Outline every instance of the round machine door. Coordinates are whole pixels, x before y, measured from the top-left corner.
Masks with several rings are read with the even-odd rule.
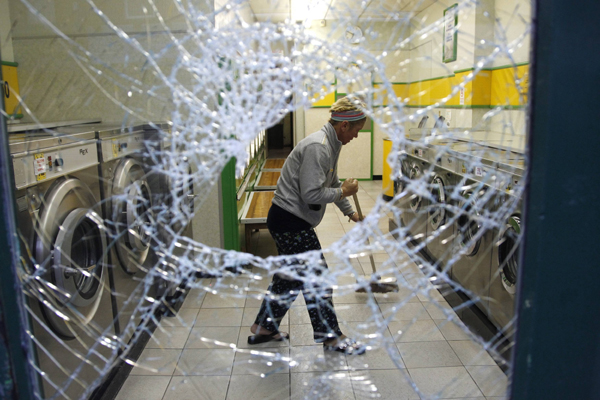
[[[481,242],[481,237],[477,237],[482,227],[481,222],[481,204],[479,204],[481,198],[474,192],[469,190],[462,193],[462,198],[459,203],[458,207],[460,214],[457,220],[458,239],[460,244],[465,250],[465,255],[470,257],[474,256],[478,253]]]
[[[132,275],[138,272],[146,259],[150,248],[150,241],[154,230],[153,225],[152,196],[149,184],[146,180],[144,170],[138,162],[130,158],[124,158],[116,169],[112,189],[112,213],[111,220],[114,225],[114,236],[116,252],[121,266],[125,272]]]
[[[518,268],[519,248],[521,233],[521,221],[519,215],[513,215],[507,220],[503,230],[500,234],[498,249],[498,263],[500,270],[500,275],[503,286],[510,294],[514,295],[516,291]]]
[[[407,182],[409,178],[411,168],[407,160],[401,160],[401,167],[399,173],[399,177],[394,180],[394,196],[404,191],[407,185]]]
[[[412,211],[416,214],[420,211],[422,203],[422,196],[416,195],[418,194],[413,194],[410,201],[410,207]],[[419,165],[413,164],[411,167],[409,175],[410,180],[412,181],[420,179],[422,175],[422,171]]]
[[[431,191],[433,202],[432,206],[429,211],[429,221],[434,231],[438,230],[446,221],[446,210],[447,196],[445,184],[443,178],[436,174],[431,183]]]
[[[76,338],[83,327],[92,320],[98,308],[105,285],[105,271],[107,248],[104,225],[100,216],[96,211],[97,201],[90,189],[81,180],[74,178],[59,178],[49,189],[45,196],[45,201],[40,211],[36,226],[35,243],[35,252],[36,266],[42,279],[35,280],[40,284],[36,295],[40,302],[42,312],[50,328],[60,337],[67,340]]]

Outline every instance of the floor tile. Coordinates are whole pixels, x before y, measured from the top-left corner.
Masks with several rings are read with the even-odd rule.
[[[341,353],[326,351],[325,352],[322,345],[312,345],[310,346],[292,346],[290,349],[290,356],[294,364],[291,370],[292,373],[321,371],[344,371],[348,369],[347,357]]]
[[[166,390],[171,379],[171,376],[130,376],[126,381],[116,397],[116,400],[161,400]]]
[[[442,399],[449,398],[474,397],[483,395],[467,371],[464,367],[445,367],[441,368],[409,368],[408,370],[412,378],[418,389],[422,392],[424,396],[440,398]]]
[[[392,321],[415,320],[431,320],[430,316],[423,305],[420,303],[382,303],[380,306],[384,318],[388,318]]]
[[[200,400],[225,400],[227,391],[229,384],[229,376],[174,376],[169,384],[164,396],[163,400],[185,400],[189,399]]]
[[[240,332],[239,327],[197,327],[193,328],[185,345],[185,349],[198,348],[220,348],[227,347],[232,343],[237,343]]]
[[[466,366],[482,366],[489,365],[493,366],[497,363],[479,343],[474,342],[471,340],[466,340],[464,341],[450,341],[448,342],[462,362]]]
[[[310,324],[310,318],[307,307],[304,305],[299,306],[292,306],[286,316],[289,316],[289,320],[292,325]]]
[[[231,375],[235,353],[233,349],[187,349],[182,354],[179,361],[174,375],[190,375],[203,376],[208,375],[227,376]]]
[[[311,324],[294,325],[290,324],[290,341],[292,346],[310,346],[315,344],[314,337],[314,332]]]
[[[438,329],[433,320],[424,320],[422,321],[394,321],[389,323],[389,328],[392,335],[397,343],[406,342],[435,341],[444,340],[444,337],[439,329]]]
[[[425,308],[430,315],[432,319],[439,319],[458,318],[450,305],[445,301],[434,302],[428,302],[424,303]]]
[[[211,326],[215,327],[234,326],[240,326],[241,324],[243,313],[244,312],[243,308],[202,308],[199,312],[196,319],[196,325],[201,326]]]
[[[327,393],[327,399],[334,400],[354,400],[355,398],[349,374],[346,372],[335,371],[329,372],[291,373],[291,399],[319,399],[324,397],[323,394]]]
[[[175,370],[177,364],[182,352],[180,349],[159,349],[145,348],[136,363],[137,365],[131,370],[130,375],[160,375],[171,376]]]
[[[373,320],[373,314],[381,316],[379,309],[375,303],[371,306],[367,304],[340,304],[335,306],[336,313],[338,317],[338,320],[351,322],[354,321],[366,321]]]
[[[390,370],[381,370],[359,371],[351,373],[353,386],[355,394],[357,400],[376,398],[393,400],[415,399],[419,399],[420,397],[410,384],[410,377],[406,371],[392,369]]]
[[[445,341],[417,342],[412,342],[398,343],[397,345],[407,368],[439,367],[458,366],[462,366],[462,363],[448,343]]]
[[[146,345],[146,348],[162,348],[181,349],[184,347],[192,329],[191,327],[158,327],[154,332],[152,336]]]
[[[180,308],[176,315],[172,317],[163,317],[160,322],[161,327],[192,327],[194,324],[200,308]]]
[[[467,366],[466,368],[485,396],[505,396],[508,386],[508,378],[498,366]]]
[[[181,308],[200,308],[206,294],[206,291],[199,289],[189,289],[183,304],[182,304]]]
[[[386,343],[394,344],[394,342],[389,330],[386,326],[380,325],[374,321],[360,322],[354,322],[340,321],[340,328],[345,335],[370,346],[381,347]]]
[[[253,307],[258,309],[261,305],[264,298],[264,293],[254,293],[252,294],[248,294],[246,298],[245,307]]]
[[[235,375],[231,377],[227,398],[229,400],[279,400],[289,398],[290,388],[290,379],[288,374],[273,374],[263,377],[252,375]]]
[[[442,295],[437,289],[433,288],[426,290],[422,293],[420,292],[418,293],[418,297],[421,302],[428,302],[437,301],[437,302],[441,301],[445,301],[444,297]]]
[[[245,297],[239,297],[231,295],[219,294],[207,294],[202,305],[202,308],[243,308],[246,300]]]
[[[456,321],[450,321],[443,319],[436,319],[434,321],[442,333],[446,340],[450,341],[463,340],[471,340],[471,338],[468,333],[467,334],[468,329],[460,320]]]
[[[290,369],[289,352],[289,348],[284,347],[280,348],[262,348],[257,350],[251,349],[240,349],[235,355],[233,370],[233,375],[268,375],[274,373],[289,373]]]
[[[356,370],[363,370],[367,369],[371,371],[376,370],[393,369],[404,368],[405,366],[399,351],[395,346],[389,346],[389,348],[385,348],[369,349],[362,355],[347,357],[347,362],[351,369]]]
[[[364,293],[356,293],[354,287],[350,288],[345,288],[342,290],[334,290],[334,294],[333,299],[334,301],[334,305],[341,304],[365,304],[369,295],[370,294]]]
[[[420,301],[415,292],[408,288],[399,285],[398,292],[393,292],[382,294],[375,294],[376,301],[380,304],[389,303],[397,303],[404,302],[415,303],[419,303]]]

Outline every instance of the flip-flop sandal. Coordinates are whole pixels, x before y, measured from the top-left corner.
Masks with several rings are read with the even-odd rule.
[[[328,345],[324,344],[323,346],[325,351],[334,351],[346,354],[347,355],[360,355],[366,353],[366,347],[362,344],[355,341],[349,338],[346,338],[339,342],[335,345]]]
[[[289,339],[289,335],[285,335],[277,331],[275,331],[270,334],[266,335],[257,334],[249,336],[248,339],[248,344],[252,345],[269,342],[271,341],[275,341],[277,342]],[[280,334],[280,338],[274,338],[279,334]]]

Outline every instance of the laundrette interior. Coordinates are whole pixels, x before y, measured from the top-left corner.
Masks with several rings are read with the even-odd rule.
[[[530,61],[531,3],[519,0],[490,0],[475,2],[414,1],[240,2],[160,2],[30,2],[0,0],[2,75],[18,234],[21,247],[19,271],[32,338],[30,363],[35,369],[38,398],[333,398],[334,392],[345,398],[505,398],[511,377],[510,361],[515,332],[515,298],[519,265],[524,189],[528,168],[526,126]],[[365,359],[332,358],[306,338],[310,325],[301,303],[285,321],[292,341],[253,348],[243,342],[271,277],[257,260],[278,254],[266,228],[266,216],[284,160],[297,143],[326,124],[332,103],[351,93],[364,93],[370,117],[356,140],[343,148],[338,164],[339,179],[357,178],[364,212],[381,211],[359,244],[377,243],[343,259],[333,250],[324,255],[336,278],[334,302],[349,332],[372,345]],[[324,249],[341,244],[352,227],[332,204],[317,231]],[[400,285],[399,292],[356,294],[353,286],[373,279],[372,264]],[[251,40],[235,36],[246,31]]]

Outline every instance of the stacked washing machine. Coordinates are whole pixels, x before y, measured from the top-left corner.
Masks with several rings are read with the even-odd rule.
[[[518,156],[508,162],[503,162],[498,165],[498,169],[501,179],[499,186],[504,192],[503,201],[496,204],[495,212],[503,217],[499,229],[494,230],[495,243],[492,252],[490,272],[489,297],[489,317],[497,326],[502,327],[507,334],[512,334],[514,330],[514,324],[511,323],[515,314],[515,300],[519,260],[519,254],[521,235],[523,178],[525,175],[524,162],[523,158]]]
[[[426,191],[431,167],[429,159],[429,148],[417,142],[409,141],[406,145],[406,156],[407,178],[405,187],[398,186],[396,190],[400,189],[410,191],[406,200],[408,207],[404,204],[401,213],[401,224],[409,233],[410,243],[415,249],[427,257],[426,252],[426,241],[429,199],[419,191]],[[411,185],[418,185],[423,184],[419,189],[411,189]]]
[[[447,273],[450,265],[454,250],[454,222],[455,218],[452,211],[454,203],[452,197],[456,187],[461,184],[461,178],[455,172],[458,159],[455,155],[449,152],[445,143],[429,148],[430,157],[432,164],[432,171],[429,183],[431,198],[427,212],[428,216],[426,227],[427,244],[426,249],[435,267]]]
[[[193,212],[193,183],[191,179],[190,166],[185,161],[185,167],[180,179],[173,179],[176,169],[173,164],[175,155],[171,150],[170,128],[168,124],[152,123],[125,128],[120,125],[98,125],[93,127],[98,138],[103,215],[108,234],[110,257],[114,278],[114,291],[118,313],[116,321],[120,336],[121,346],[127,349],[134,345],[155,313],[164,311],[178,286],[177,265],[172,249],[173,240],[179,235],[190,235],[191,226],[188,222]]]
[[[416,182],[423,182],[431,195],[429,199],[416,193],[410,194],[395,204],[401,209],[401,222],[416,249],[438,269],[446,272],[458,283],[488,318],[501,330],[508,335],[512,333],[510,323],[514,316],[514,300],[518,263],[521,226],[521,200],[524,163],[522,155],[470,142],[455,142],[439,140],[433,145],[426,145],[416,141],[410,141],[402,158],[400,178],[395,181],[395,194],[404,191]]]
[[[14,172],[15,192],[18,214],[18,231],[21,241],[21,265],[20,276],[26,295],[41,391],[39,398],[79,398],[88,395],[93,383],[102,377],[102,369],[110,366],[117,353],[107,263],[108,244],[100,208],[100,189],[98,173],[98,157],[94,132],[87,129],[70,130],[66,128],[15,133],[18,128],[13,127],[9,140]]]
[[[492,155],[474,144],[468,144],[469,154],[462,149],[457,154],[458,159],[457,172],[461,174],[462,182],[458,196],[457,212],[455,227],[456,234],[455,249],[459,256],[451,267],[452,273],[452,279],[460,283],[472,300],[485,314],[489,316],[489,294],[491,253],[494,245],[494,232],[488,228],[486,222],[502,197],[496,186],[496,174],[495,169],[491,164]]]
[[[518,244],[520,240],[520,222],[523,167],[523,156],[515,154],[512,158],[499,162],[507,152],[471,143],[460,143],[453,147],[458,158],[457,173],[462,175],[462,181],[455,227],[455,245],[461,255],[452,266],[452,278],[463,287],[475,303],[500,330],[509,335],[513,332],[509,325],[514,316],[514,297],[518,264]]]

